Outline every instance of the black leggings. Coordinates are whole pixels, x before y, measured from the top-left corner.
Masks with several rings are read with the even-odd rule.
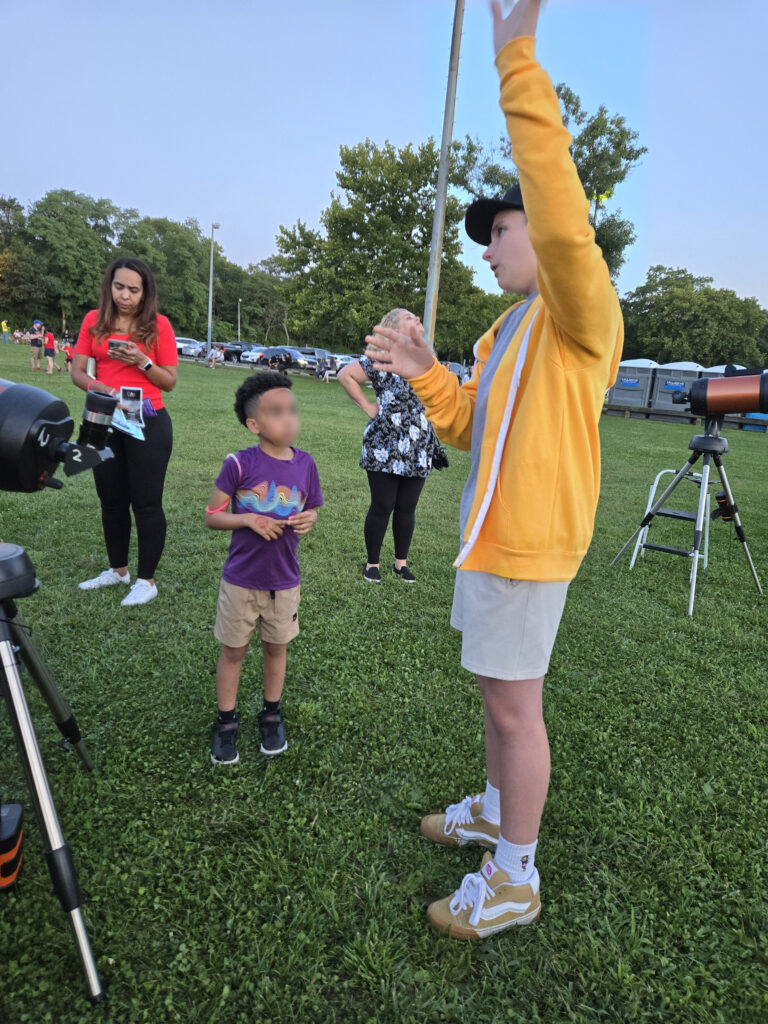
[[[366,517],[364,531],[368,564],[379,564],[381,548],[389,520],[392,515],[395,555],[396,559],[406,560],[415,527],[415,510],[426,479],[419,477],[406,477],[384,472],[367,471],[371,497],[371,503]]]
[[[162,505],[164,481],[173,441],[172,422],[166,409],[159,409],[156,417],[145,417],[144,442],[115,430],[109,444],[115,456],[94,469],[94,478],[102,510],[102,521],[110,567],[117,568],[127,565],[131,526],[130,509],[134,512],[138,542],[138,562],[137,577],[152,580],[163,551],[166,534],[166,520]]]

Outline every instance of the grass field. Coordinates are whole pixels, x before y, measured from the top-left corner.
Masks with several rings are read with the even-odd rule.
[[[459,637],[448,627],[459,499],[469,457],[450,451],[451,468],[430,478],[420,501],[411,563],[420,581],[410,588],[387,576],[379,588],[361,581],[365,478],[357,466],[363,418],[334,383],[295,382],[303,420],[300,442],[317,460],[327,506],[302,544],[302,635],[291,645],[284,703],[291,747],[270,763],[257,752],[260,655],[248,654],[241,691],[241,764],[232,770],[212,766],[207,755],[218,649],[212,631],[218,582],[228,537],[204,528],[204,509],[223,457],[249,440],[232,413],[233,392],[245,371],[184,365],[169,403],[177,437],[167,483],[168,544],[158,575],[160,598],[144,608],[121,609],[116,592],[79,593],[76,583],[105,567],[97,499],[89,473],[39,495],[0,494],[2,538],[23,544],[36,565],[42,588],[20,606],[83,728],[99,770],[91,775],[54,745],[58,735],[35,688],[26,689],[64,834],[73,849],[84,896],[84,913],[109,1002],[91,1010],[66,921],[53,896],[6,714],[0,710],[0,793],[25,803],[29,823],[21,883],[0,899],[0,1019],[7,1024],[101,1021],[200,1024],[280,1022],[433,1022],[757,1024],[768,1019],[767,603],[758,597],[730,527],[713,523],[709,568],[701,573],[695,617],[686,618],[687,562],[651,554],[631,572],[608,562],[639,521],[654,473],[683,464],[693,427],[603,418],[604,483],[593,545],[569,596],[544,695],[552,749],[552,783],[537,854],[545,909],[539,924],[470,947],[436,936],[426,924],[425,908],[479,865],[478,850],[433,848],[418,836],[419,817],[483,787],[482,705],[471,677],[459,668]],[[732,431],[726,462],[758,570],[768,587],[768,437]],[[65,398],[78,421],[83,397],[65,377],[30,373],[26,349],[0,347],[0,375],[41,386]],[[687,525],[666,522],[657,535],[688,541]]]

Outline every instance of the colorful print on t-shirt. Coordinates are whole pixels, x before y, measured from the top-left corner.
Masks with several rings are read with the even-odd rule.
[[[307,499],[307,494],[303,494],[294,486],[277,485],[274,480],[270,482],[264,481],[252,488],[237,490],[234,497],[234,504],[237,512],[253,512],[261,514],[272,514],[286,518],[302,511]]]

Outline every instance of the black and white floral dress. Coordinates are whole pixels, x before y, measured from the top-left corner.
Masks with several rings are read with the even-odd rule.
[[[371,359],[364,356],[359,360],[373,387],[380,412],[365,427],[360,465],[364,470],[394,474],[399,476],[427,478],[432,470],[433,434],[422,405],[407,381],[392,373],[374,370]]]

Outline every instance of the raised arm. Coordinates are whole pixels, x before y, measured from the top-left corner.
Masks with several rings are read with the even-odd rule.
[[[562,122],[558,97],[550,80],[535,58],[535,33],[540,5],[539,0],[520,0],[505,18],[498,3],[492,3],[496,62],[501,81],[501,106],[506,118],[514,162],[518,169],[530,239],[537,258],[538,282],[544,303],[563,333],[567,336],[564,360],[577,362],[602,356],[614,348],[621,315],[618,299],[589,220],[589,204],[569,150],[571,138]]]

